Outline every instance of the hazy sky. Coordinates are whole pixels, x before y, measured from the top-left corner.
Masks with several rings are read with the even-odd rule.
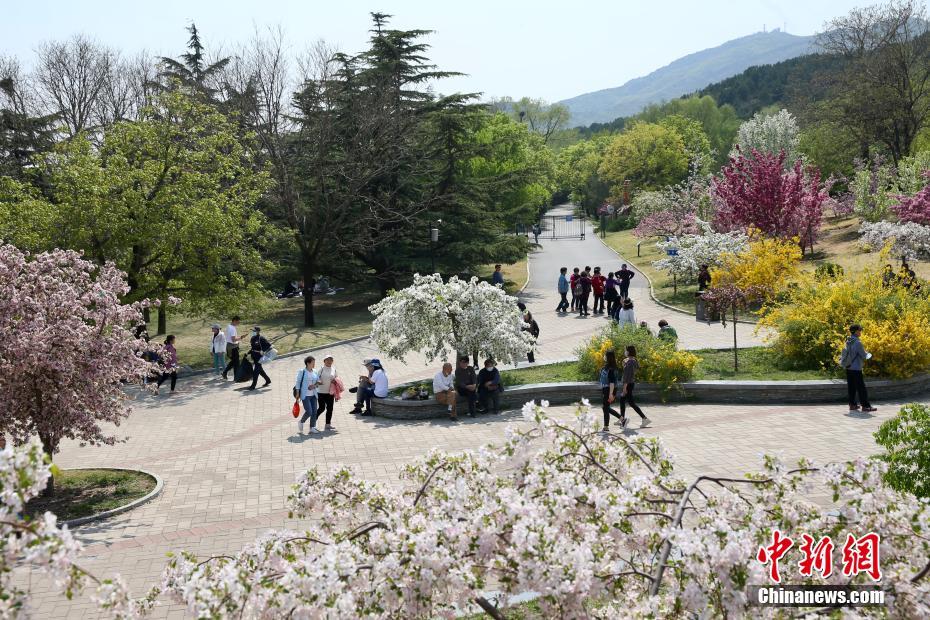
[[[788,33],[808,35],[820,30],[825,20],[868,2],[841,0],[576,0],[563,2],[510,0],[325,0],[159,0],[154,2],[102,0],[0,0],[0,53],[17,55],[28,64],[38,43],[81,32],[130,53],[144,49],[173,57],[184,51],[186,25],[193,19],[203,34],[208,50],[222,44],[227,47],[249,38],[256,27],[282,25],[295,52],[321,38],[349,53],[364,48],[372,10],[392,14],[394,27],[431,29],[431,56],[441,68],[469,74],[447,82],[440,90],[482,92],[487,96],[532,96],[554,101],[597,89],[612,87],[649,72],[681,56],[768,28],[787,26]]]

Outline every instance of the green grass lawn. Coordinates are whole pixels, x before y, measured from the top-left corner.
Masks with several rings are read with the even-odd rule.
[[[528,261],[525,257],[524,259],[515,263],[502,265],[502,271],[505,281],[504,287],[507,293],[512,295],[517,293],[526,285],[528,278],[528,269],[527,265]],[[494,264],[480,266],[476,275],[480,278],[490,281],[494,270]]]
[[[39,496],[29,501],[26,506],[26,514],[33,516],[49,511],[57,515],[60,520],[68,520],[88,516],[123,506],[146,495],[154,489],[156,483],[153,478],[140,472],[92,469],[62,471],[54,477],[55,493],[50,497]]]
[[[632,229],[615,232],[607,233],[604,240],[607,245],[616,251],[628,262],[634,264],[636,268],[649,277],[652,282],[656,299],[692,314],[695,310],[694,303],[694,295],[697,291],[697,284],[683,285],[679,282],[676,292],[673,279],[664,272],[653,267],[652,263],[665,257],[665,254],[656,247],[657,238],[643,239],[634,236]],[[640,243],[638,256],[637,254],[637,243]]]
[[[367,307],[376,301],[375,297],[367,295],[360,299],[357,295],[345,291],[331,296],[318,296],[314,298],[316,326],[311,328],[303,327],[303,298],[273,300],[271,313],[258,319],[241,312],[240,336],[246,334],[251,326],[257,323],[262,326],[264,334],[280,353],[316,347],[337,341],[369,334],[372,317]],[[168,315],[168,333],[177,336],[176,344],[180,363],[195,368],[207,368],[213,364],[209,349],[212,336],[210,325],[214,322],[220,323],[225,329],[230,317],[203,317],[193,318],[180,315]]]

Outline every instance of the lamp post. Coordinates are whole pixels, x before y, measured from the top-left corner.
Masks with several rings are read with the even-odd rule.
[[[430,245],[431,267],[431,273],[435,273],[435,246],[439,238],[439,230],[438,226],[440,225],[442,220],[438,219],[430,227]]]

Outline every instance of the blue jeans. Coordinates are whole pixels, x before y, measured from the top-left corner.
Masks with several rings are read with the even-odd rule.
[[[308,396],[303,399],[304,413],[299,421],[302,425],[309,417],[311,427],[316,427],[318,408],[317,396],[315,395]]]
[[[219,353],[213,352],[213,368],[215,372],[219,374],[223,372],[225,365],[225,353]]]

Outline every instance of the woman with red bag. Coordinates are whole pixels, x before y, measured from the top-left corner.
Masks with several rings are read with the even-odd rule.
[[[295,399],[302,402],[304,407],[304,413],[297,423],[298,431],[302,436],[304,422],[310,419],[310,434],[317,434],[321,432],[315,427],[318,415],[317,388],[319,383],[319,374],[314,370],[315,360],[314,356],[309,356],[304,359],[305,367],[298,372],[295,382],[294,391]]]

